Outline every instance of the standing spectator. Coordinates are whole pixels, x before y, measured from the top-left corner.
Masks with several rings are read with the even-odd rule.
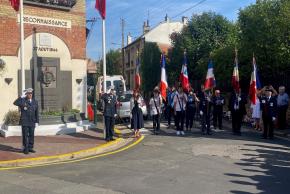
[[[241,94],[241,90],[240,88],[238,92],[236,91],[232,93],[229,104],[229,110],[231,111],[232,121],[232,126],[233,134],[236,135],[241,135],[241,126],[243,118],[246,114],[246,110],[245,106],[247,102],[246,98],[245,96]]]
[[[117,103],[117,101],[115,93],[114,86],[111,86],[109,92],[104,94],[102,97],[102,99],[104,103],[104,116],[105,120],[106,138],[105,136],[106,141],[110,141],[114,140],[113,137],[114,128],[115,122],[115,118],[117,115],[116,109]]]
[[[20,124],[22,127],[22,134],[23,152],[24,154],[35,153],[34,146],[34,134],[35,128],[38,124],[39,122],[39,118],[38,103],[33,97],[33,88],[29,88],[23,92],[25,93],[20,97],[14,101],[14,105],[18,106],[20,108],[21,114],[20,120]]]
[[[155,135],[159,134],[160,128],[161,111],[162,103],[162,98],[160,94],[159,88],[157,87],[155,87],[153,91],[153,95],[149,103],[151,111],[151,114],[153,118],[153,125],[154,133]]]
[[[278,127],[280,130],[284,130],[286,127],[286,115],[288,107],[289,101],[289,97],[287,93],[285,93],[285,88],[284,86],[280,86],[279,89],[279,94],[277,98],[277,107],[278,113],[277,117],[278,121]]]
[[[193,126],[193,123],[195,116],[197,104],[199,101],[196,95],[197,94],[192,91],[194,90],[190,90],[188,97],[188,100],[186,106],[186,129],[187,131],[191,131]]]
[[[223,111],[223,106],[225,102],[224,101],[224,97],[220,95],[220,90],[215,90],[215,94],[213,98],[212,97],[213,111],[213,125],[216,130],[217,124],[218,122],[218,126],[221,131],[222,127],[222,123]]]
[[[178,92],[174,97],[174,113],[176,117],[177,132],[175,133],[178,135],[184,135],[184,128],[185,110],[187,101],[187,97],[185,93],[183,92],[183,88],[180,86],[179,85]]]
[[[259,130],[259,131],[261,130],[260,127],[261,110],[260,98],[264,91],[263,92],[263,88],[262,90],[257,90],[256,103],[256,104],[251,103],[251,109],[252,115],[252,119],[254,119],[255,129],[255,130]]]
[[[276,119],[277,109],[277,101],[276,97],[272,96],[272,94],[273,90],[269,87],[268,86],[265,90],[266,95],[265,96],[261,98],[261,104],[262,116],[264,128],[263,138],[266,139],[269,137],[271,139],[273,139],[274,135],[273,126],[274,128],[274,123]]]
[[[210,123],[211,113],[212,104],[210,96],[210,93],[208,93],[204,90],[204,86],[201,87],[200,101],[199,108],[201,120],[202,133],[204,134],[211,135]]]
[[[173,92],[176,92],[172,90],[175,88],[173,86],[172,88],[168,88],[167,97],[166,116],[167,118],[168,128],[170,128],[171,122],[171,116],[173,112],[173,109],[171,105],[172,104],[172,100],[171,96]]]
[[[134,90],[133,96],[130,101],[130,108],[132,116],[131,123],[131,129],[134,129],[134,137],[140,137],[140,133],[139,130],[144,127],[143,113],[141,107],[142,102],[142,98],[139,92],[136,90],[135,92]]]

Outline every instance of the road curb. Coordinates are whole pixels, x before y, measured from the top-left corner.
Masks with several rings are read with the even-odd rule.
[[[117,138],[116,140],[91,148],[74,152],[64,154],[60,155],[49,156],[45,156],[33,158],[18,159],[14,160],[4,161],[0,161],[0,170],[6,170],[16,168],[32,167],[35,166],[46,165],[53,164],[61,162],[66,162],[80,159],[90,157],[95,157],[99,155],[104,155],[111,152],[114,152],[127,146],[134,143],[136,139],[130,138],[125,139],[123,138]]]

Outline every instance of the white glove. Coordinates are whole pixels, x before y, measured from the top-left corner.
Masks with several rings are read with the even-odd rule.
[[[277,119],[274,117],[272,117],[272,121],[275,121]]]
[[[35,123],[35,127],[38,127],[40,125],[37,123]]]
[[[21,95],[21,98],[26,98],[26,91],[24,90]]]
[[[203,115],[203,111],[200,111],[200,115],[202,116]]]
[[[118,115],[116,114],[114,114],[115,119]]]

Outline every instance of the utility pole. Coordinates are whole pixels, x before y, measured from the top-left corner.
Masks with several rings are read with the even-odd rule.
[[[125,67],[125,56],[124,56],[125,54],[124,45],[125,47],[124,42],[124,33],[125,21],[122,17],[121,19],[121,23],[122,37],[122,46],[121,44],[122,48],[122,74],[124,78],[125,76],[125,69],[124,71]]]

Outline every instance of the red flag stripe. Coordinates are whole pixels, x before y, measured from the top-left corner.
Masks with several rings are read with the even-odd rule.
[[[106,18],[106,0],[96,0],[95,8],[98,10],[103,20],[104,19]]]
[[[20,4],[20,0],[10,0],[11,5],[15,11],[19,11]]]

